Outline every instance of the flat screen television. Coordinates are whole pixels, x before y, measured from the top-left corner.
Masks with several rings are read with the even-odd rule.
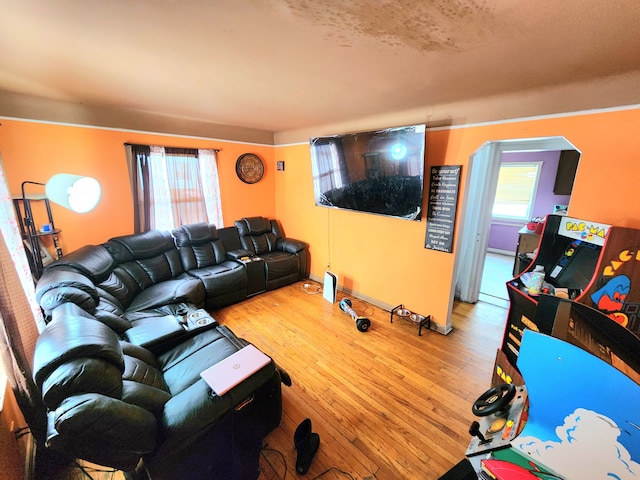
[[[423,198],[424,163],[425,151],[425,125],[416,125],[374,131],[310,138],[310,145],[315,202],[319,206],[365,212],[416,221],[421,221]]]

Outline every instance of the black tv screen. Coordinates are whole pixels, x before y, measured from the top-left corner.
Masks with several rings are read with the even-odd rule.
[[[586,288],[592,278],[600,255],[601,249],[599,245],[585,241],[579,240],[574,240],[566,249],[556,263],[548,275],[553,285],[557,287],[563,287],[571,289],[582,289]]]
[[[422,212],[425,145],[425,125],[416,125],[373,131],[312,138],[310,144],[315,202],[317,206],[345,209],[395,217],[409,220],[420,221]]]

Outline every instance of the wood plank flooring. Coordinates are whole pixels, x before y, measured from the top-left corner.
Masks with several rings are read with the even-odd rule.
[[[352,297],[353,307],[358,314],[369,318],[373,324],[367,332],[359,332],[350,317],[318,294],[309,294],[321,286],[307,279],[313,288],[305,288],[302,282],[259,295],[212,313],[218,320],[271,356],[293,378],[292,388],[283,387],[283,422],[267,439],[261,462],[261,480],[278,480],[298,477],[295,471],[296,452],[293,443],[293,434],[297,425],[306,417],[312,420],[313,430],[321,436],[321,446],[305,478],[381,480],[418,479],[436,479],[463,458],[469,441],[468,429],[473,419],[471,403],[490,386],[495,354],[502,336],[507,310],[482,301],[475,305],[456,303],[454,307],[453,330],[447,337],[431,330],[417,336],[417,326],[405,320],[396,318],[390,323],[390,313]],[[123,478],[120,474],[91,474],[94,479]],[[70,472],[65,478],[87,478]]]
[[[508,296],[506,283],[514,277],[513,272],[514,256],[492,252],[487,252],[485,258],[482,278],[480,288],[480,299],[497,305],[501,305],[508,308]]]

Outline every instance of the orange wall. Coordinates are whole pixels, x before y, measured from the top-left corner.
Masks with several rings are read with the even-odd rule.
[[[314,206],[309,145],[303,143],[276,147],[275,160],[286,160],[286,170],[276,174],[276,211],[288,234],[310,242],[311,274],[321,278],[327,266],[338,275],[340,284],[357,293],[392,307],[402,303],[408,308],[423,314],[431,314],[437,324],[444,326],[450,315],[452,291],[455,284],[453,276],[455,255],[424,249],[425,222],[413,222]],[[630,110],[439,130],[427,130],[426,172],[434,165],[464,165],[460,200],[464,197],[465,178],[470,156],[487,141],[496,140],[564,136],[582,152],[569,211],[569,215],[606,223],[640,228],[640,203],[635,199],[640,168],[640,150],[640,109]],[[457,224],[456,235],[461,230]],[[458,223],[462,215],[458,212]]]
[[[62,171],[92,175],[102,181],[104,199],[93,212],[81,216],[55,207],[56,226],[63,230],[61,238],[66,252],[88,243],[101,243],[112,236],[132,233],[132,206],[123,146],[124,142],[191,147],[220,148],[219,165],[225,225],[242,216],[261,215],[279,219],[287,235],[310,242],[311,274],[320,278],[327,266],[339,276],[339,283],[351,291],[389,306],[404,303],[406,307],[423,314],[430,314],[441,327],[448,323],[451,306],[455,255],[424,249],[425,222],[412,222],[366,214],[315,207],[313,197],[309,148],[306,142],[275,147],[67,126],[4,120],[0,129],[0,149],[11,191],[18,192],[23,179],[46,181],[52,174]],[[464,165],[460,199],[464,194],[466,173],[470,156],[487,141],[563,135],[582,152],[569,212],[573,216],[611,224],[640,228],[640,205],[635,198],[640,147],[640,109],[626,110],[427,131],[426,172],[433,165]],[[257,185],[246,185],[235,177],[235,159],[244,152],[258,153],[265,161],[266,176]],[[275,171],[276,160],[285,160],[285,171]]]
[[[24,447],[20,447],[15,433],[18,429],[26,427],[26,423],[19,408],[12,390],[6,382],[0,382],[0,388],[4,388],[5,392],[3,408],[0,412],[0,453],[0,480],[13,480],[25,478],[25,456]],[[30,437],[27,436],[22,442],[23,445]]]
[[[83,245],[101,243],[114,236],[133,233],[133,217],[132,200],[123,143],[133,143],[195,148],[219,148],[218,163],[224,222],[226,226],[245,216],[260,215],[275,218],[275,205],[273,147],[260,145],[146,134],[122,131],[6,120],[2,120],[0,128],[0,152],[11,192],[19,195],[21,182],[26,180],[44,182],[53,174],[62,172],[88,175],[97,178],[101,184],[103,193],[101,201],[94,211],[84,214],[77,214],[53,204],[52,209],[56,227],[62,229],[60,240],[64,251],[69,252]],[[258,184],[249,185],[240,181],[235,174],[235,164],[237,157],[246,152],[256,153],[264,160],[266,174]],[[43,188],[27,184],[26,193],[44,193]]]

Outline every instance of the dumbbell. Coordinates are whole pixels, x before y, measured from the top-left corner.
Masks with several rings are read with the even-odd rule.
[[[344,297],[339,303],[340,309],[349,315],[356,323],[357,329],[362,332],[366,332],[369,328],[372,322],[367,318],[358,316],[352,307],[352,303],[350,299]]]

